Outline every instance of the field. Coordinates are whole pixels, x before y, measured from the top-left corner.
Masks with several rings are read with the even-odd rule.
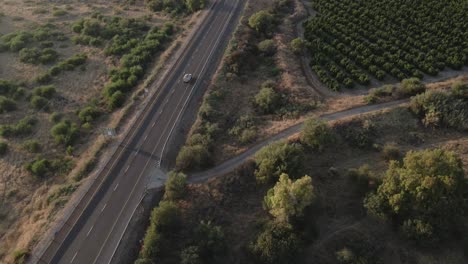
[[[175,14],[155,13],[148,9],[143,1],[117,1],[110,5],[101,1],[55,2],[36,0],[15,1],[0,0],[0,196],[0,262],[7,263],[18,261],[30,251],[43,232],[47,230],[56,213],[64,206],[73,192],[79,187],[86,176],[97,165],[94,156],[109,142],[102,135],[105,128],[113,128],[126,113],[122,108],[142,99],[133,93],[141,88],[159,57],[171,44],[178,34],[185,29],[191,16]]]
[[[461,70],[468,65],[468,35],[466,14],[468,10],[468,4],[464,1],[452,1],[448,2],[432,1],[338,1],[312,0],[312,7],[319,13],[307,21],[305,25],[305,37],[309,51],[312,57],[311,66],[321,81],[331,89],[336,90],[358,86],[368,86],[372,80],[395,82],[410,77],[436,76],[446,71]]]

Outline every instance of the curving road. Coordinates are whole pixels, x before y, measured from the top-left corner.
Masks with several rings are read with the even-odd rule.
[[[226,44],[240,14],[245,0],[216,0],[208,15],[173,68],[144,111],[89,190],[83,198],[62,228],[56,233],[55,238],[36,263],[61,263],[106,264],[112,262],[112,258],[134,210],[138,205],[144,194],[149,178],[161,164],[172,141],[171,137],[179,124],[180,120],[196,90],[204,88],[204,80],[209,80],[211,76],[207,72],[211,73],[217,67],[216,63],[222,55]],[[182,78],[184,73],[192,73],[196,78],[190,83],[183,83]]]
[[[217,166],[202,172],[197,173],[190,175],[189,180],[190,183],[200,183],[212,178],[223,175],[232,171],[244,163],[245,161],[254,156],[257,151],[266,146],[276,141],[287,138],[301,131],[303,124],[302,122],[290,127],[253,146],[244,152],[222,163]],[[350,117],[364,114],[368,114],[401,106],[409,102],[409,99],[404,99],[380,104],[362,106],[342,111],[322,115],[318,118],[327,121],[334,121]]]

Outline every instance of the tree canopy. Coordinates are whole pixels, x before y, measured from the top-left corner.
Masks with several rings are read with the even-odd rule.
[[[452,229],[459,216],[463,214],[466,208],[466,203],[464,199],[464,190],[465,186],[464,173],[461,161],[455,153],[438,149],[433,150],[411,151],[406,154],[402,164],[392,161],[381,184],[375,193],[370,194],[365,201],[365,206],[371,214],[390,220],[396,223],[408,237],[419,241],[429,239],[437,239],[444,235],[446,231]]]
[[[257,31],[257,33],[268,33],[273,25],[274,21],[274,17],[273,16],[270,12],[263,10],[252,15],[249,19],[248,23],[251,28]]]
[[[326,122],[315,119],[308,119],[304,124],[301,135],[301,142],[315,149],[322,150],[327,145],[333,142],[335,138],[333,132],[329,126]]]

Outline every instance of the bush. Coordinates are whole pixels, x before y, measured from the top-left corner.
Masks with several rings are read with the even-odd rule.
[[[33,90],[33,95],[45,97],[45,98],[50,99],[56,94],[56,90],[54,86],[52,85],[48,85],[46,86],[42,86],[38,87]]]
[[[467,97],[468,95],[468,84],[466,83],[461,82],[463,81],[460,81],[453,83],[452,88],[452,93],[454,96],[461,97]]]
[[[214,260],[216,256],[222,256],[226,248],[226,239],[221,227],[212,225],[212,222],[206,222],[202,221],[196,229],[194,236],[197,249],[199,255],[203,263],[216,263]]]
[[[52,127],[51,132],[52,135],[57,143],[60,143],[68,146],[69,145],[73,145],[74,142],[78,139],[79,133],[78,127],[75,123],[71,123],[71,122],[66,120],[58,123]]]
[[[44,178],[49,175],[52,171],[53,169],[51,164],[49,160],[45,159],[39,159],[31,162],[26,165],[26,169],[35,176],[39,178]]]
[[[16,102],[13,100],[4,96],[0,96],[0,114],[6,112],[12,111],[16,109]]]
[[[22,250],[18,250],[14,251],[13,255],[14,263],[15,264],[26,264],[30,254],[29,250],[24,249]]]
[[[192,13],[204,8],[206,4],[206,0],[185,0],[185,4],[188,10]]]
[[[306,145],[315,149],[322,151],[327,145],[331,144],[335,141],[335,137],[332,130],[326,122],[315,119],[308,119],[304,124],[301,134],[301,142]]]
[[[412,78],[403,80],[398,88],[397,86],[396,93],[401,97],[411,96],[425,92],[426,88],[424,84],[417,78]]]
[[[265,39],[267,40],[264,40],[259,43],[258,44],[258,50],[264,54],[266,56],[271,56],[275,54],[276,50],[276,45],[274,41],[270,39]]]
[[[20,60],[21,62],[33,64],[46,64],[51,63],[57,60],[58,56],[58,54],[54,49],[48,48],[47,48],[40,50],[36,48],[24,48],[19,52]]]
[[[100,111],[93,105],[89,105],[79,111],[78,116],[82,123],[89,123],[94,121],[100,115]]]
[[[55,112],[53,112],[50,117],[49,119],[50,121],[51,122],[55,124],[59,122],[61,120],[62,116],[62,114]]]
[[[466,209],[466,194],[465,190],[466,186],[462,162],[455,153],[438,149],[433,150],[411,151],[406,154],[402,164],[392,160],[382,182],[376,192],[369,195],[364,202],[365,206],[371,214],[390,220],[400,227],[407,236],[420,242],[428,242],[446,237],[456,228],[456,224]]]
[[[294,53],[298,55],[302,54],[304,52],[305,46],[305,41],[301,38],[296,38],[292,40],[290,44],[290,47],[293,52]]]
[[[47,106],[49,101],[45,98],[41,96],[40,96],[35,95],[31,97],[30,102],[31,106],[36,109],[39,110],[43,109],[47,110],[48,108]]]
[[[208,146],[198,144],[196,145],[191,145],[182,147],[177,157],[176,162],[176,167],[178,170],[185,171],[203,168],[210,164],[210,154]]]
[[[280,103],[280,97],[276,91],[274,89],[265,87],[264,89],[263,87],[255,97],[255,104],[258,109],[263,113],[266,114],[270,114],[274,112],[278,107]]]
[[[374,125],[370,120],[364,120],[366,121],[353,122],[337,127],[336,130],[345,140],[350,146],[363,149],[372,147],[374,141],[373,139],[376,133]]]
[[[385,160],[389,161],[392,160],[399,160],[401,156],[401,154],[400,150],[396,144],[385,144],[382,150],[382,154]]]
[[[24,117],[26,118],[21,119],[17,124],[13,125],[0,125],[0,136],[6,137],[10,137],[17,136],[15,137],[23,136],[27,135],[31,133],[34,125],[35,125],[36,121],[34,118]]]
[[[181,264],[202,264],[204,263],[201,258],[200,256],[199,249],[197,246],[190,246],[181,251],[181,255],[180,253]]]
[[[305,208],[311,205],[315,198],[314,190],[311,177],[305,176],[295,181],[290,180],[288,175],[283,173],[274,187],[269,190],[264,198],[264,206],[275,219],[276,220],[282,222],[290,222],[292,218],[296,220],[303,216]]]
[[[270,183],[277,180],[281,174],[285,173],[294,177],[298,175],[302,169],[303,165],[303,148],[298,144],[289,144],[286,142],[277,142],[263,148],[255,154],[255,161],[257,165],[255,172],[255,177],[259,183]]]
[[[41,144],[36,140],[34,139],[30,139],[32,140],[28,140],[24,142],[23,142],[22,146],[23,148],[31,153],[36,153],[40,152],[41,148]]]
[[[253,253],[257,256],[261,263],[275,264],[276,263],[294,263],[297,256],[297,252],[300,250],[301,246],[300,240],[294,232],[290,225],[281,223],[270,223],[263,232],[259,234],[255,242],[253,243],[252,248]]]
[[[0,141],[0,156],[1,156],[5,155],[8,150],[8,146],[6,142]]]
[[[357,190],[360,195],[364,195],[375,187],[378,181],[378,178],[371,171],[368,165],[366,164],[365,164],[356,169],[355,168],[351,169],[348,170],[348,176],[352,182],[356,183]]]
[[[274,23],[274,18],[272,14],[267,11],[263,10],[254,14],[249,18],[248,23],[251,28],[257,31],[257,33],[268,33],[272,30]]]
[[[170,172],[169,175],[168,179],[165,184],[165,189],[164,198],[168,200],[174,200],[181,199],[185,194],[187,182],[187,177],[185,174],[181,173],[174,172]]]
[[[112,94],[108,100],[108,105],[111,110],[112,110],[116,109],[120,107],[125,103],[126,97],[124,93],[120,91],[116,91],[116,92]]]

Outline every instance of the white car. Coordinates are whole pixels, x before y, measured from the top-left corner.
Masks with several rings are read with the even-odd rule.
[[[189,83],[192,79],[192,74],[186,74],[183,76],[183,80],[185,83]]]

